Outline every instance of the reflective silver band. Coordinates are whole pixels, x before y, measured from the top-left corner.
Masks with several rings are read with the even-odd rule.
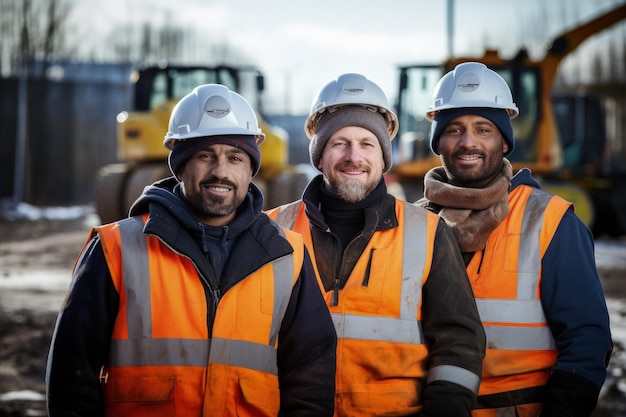
[[[434,381],[448,381],[462,386],[468,389],[474,393],[478,392],[479,387],[481,380],[480,376],[464,368],[450,365],[440,365],[429,369],[427,379],[427,383],[430,383]]]

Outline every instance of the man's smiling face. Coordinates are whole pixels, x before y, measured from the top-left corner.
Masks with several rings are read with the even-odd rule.
[[[444,128],[437,145],[443,165],[452,183],[456,185],[473,188],[480,188],[491,182],[492,178],[499,173],[502,168],[504,154],[508,151],[509,146],[497,126],[488,119],[480,116],[468,114],[455,118]]]
[[[374,190],[379,183],[383,175],[384,163],[382,148],[378,139],[370,130],[355,126],[347,126],[338,130],[330,137],[323,150],[318,168],[324,175],[324,179],[328,187],[333,190],[344,200],[351,203],[361,201]]]
[[[182,194],[194,208],[197,215],[204,223],[215,226],[222,226],[231,222],[234,218],[238,207],[245,199],[253,175],[251,157],[244,151],[234,146],[216,143],[208,145],[192,155],[183,167],[180,174]]]

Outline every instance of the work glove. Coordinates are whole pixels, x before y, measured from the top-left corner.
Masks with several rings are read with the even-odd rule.
[[[578,375],[562,371],[554,371],[549,378],[546,386],[545,399],[539,417],[589,417],[592,413],[596,406],[598,399],[600,388],[589,380]]]
[[[434,381],[428,384],[424,392],[423,407],[418,417],[469,417],[471,414],[471,410],[476,398],[476,394],[466,388],[454,383],[445,381]]]

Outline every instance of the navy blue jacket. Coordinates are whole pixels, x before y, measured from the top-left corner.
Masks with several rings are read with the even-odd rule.
[[[541,417],[557,417],[561,416],[586,417],[591,414],[597,403],[599,392],[606,379],[606,370],[612,350],[609,316],[603,291],[595,263],[594,240],[591,232],[571,208],[563,216],[542,260],[541,289],[541,303],[559,352],[556,363],[545,387],[540,393],[542,404]],[[510,189],[523,185],[541,188],[528,169],[523,167],[512,179]],[[438,213],[442,207],[423,199],[415,203]],[[474,253],[463,253],[467,265]]]
[[[542,260],[541,298],[542,305],[556,342],[559,353],[554,370],[561,371],[580,376],[590,381],[598,387],[602,387],[606,377],[606,368],[612,348],[609,320],[604,294],[595,263],[593,235],[589,229],[572,210],[568,210],[563,217]],[[528,169],[522,169],[512,178],[511,189],[523,184],[534,187],[540,188]]]

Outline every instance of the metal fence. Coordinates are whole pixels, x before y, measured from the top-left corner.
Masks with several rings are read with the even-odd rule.
[[[22,201],[36,205],[68,205],[88,203],[93,200],[93,182],[100,166],[116,161],[116,114],[123,110],[129,109],[132,101],[132,93],[126,80],[118,82],[113,80],[92,80],[56,81],[41,79],[29,79],[20,87],[20,80],[16,78],[0,79],[0,198],[17,198]]]

